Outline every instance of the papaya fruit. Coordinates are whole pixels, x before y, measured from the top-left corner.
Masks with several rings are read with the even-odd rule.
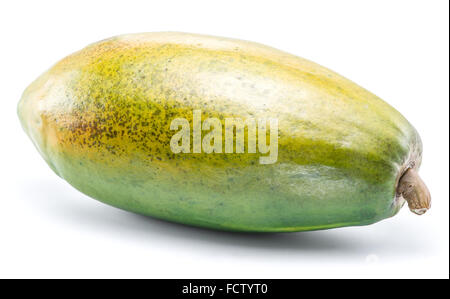
[[[384,101],[351,81],[328,69],[309,61],[267,46],[247,41],[185,33],[164,32],[122,35],[95,43],[61,60],[26,88],[18,105],[18,114],[23,128],[52,170],[78,190],[97,200],[122,209],[170,221],[221,230],[267,232],[290,232],[367,225],[395,215],[406,201],[413,212],[421,215],[430,207],[431,197],[425,185],[418,175],[422,154],[422,143],[417,131],[402,115]]]

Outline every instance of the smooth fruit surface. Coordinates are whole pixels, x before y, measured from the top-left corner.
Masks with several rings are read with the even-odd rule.
[[[18,106],[19,117],[25,130],[47,163],[57,174],[83,193],[108,204],[138,213],[187,224],[227,230],[274,232],[312,230],[373,223],[396,214],[405,201],[396,194],[397,183],[407,168],[419,169],[422,147],[418,133],[400,113],[376,96],[340,75],[314,63],[281,51],[252,42],[192,34],[167,32],[124,35],[97,42],[61,60],[26,89]],[[261,154],[191,153],[173,153],[169,144],[174,131],[169,128],[173,118],[185,118],[192,124],[193,110],[201,110],[203,118],[276,118],[278,122],[278,160],[272,164],[259,164]]]

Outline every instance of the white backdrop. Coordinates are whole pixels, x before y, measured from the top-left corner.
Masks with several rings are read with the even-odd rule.
[[[449,273],[449,84],[448,1],[280,1],[79,1],[3,1],[0,5],[1,45],[0,49],[1,123],[2,132],[0,152],[0,277],[135,277],[158,278],[288,278],[378,277],[383,278],[430,277],[448,277]],[[424,142],[424,156],[421,174],[432,193],[433,207],[425,216],[412,215],[406,207],[395,217],[370,226],[315,232],[283,234],[242,234],[218,232],[172,224],[115,209],[87,197],[74,189],[50,170],[21,129],[16,113],[16,105],[25,87],[40,74],[61,58],[95,41],[119,34],[146,31],[183,31],[244,39],[263,43],[314,61],[334,70],[378,95],[400,111],[418,130]]]

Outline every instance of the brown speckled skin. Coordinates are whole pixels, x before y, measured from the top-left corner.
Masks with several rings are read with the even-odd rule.
[[[219,229],[250,231],[297,231],[369,224],[394,215],[404,203],[394,197],[399,175],[408,167],[420,167],[421,143],[417,132],[397,111],[380,99],[354,83],[319,65],[281,51],[251,42],[192,34],[167,32],[125,35],[98,42],[61,60],[26,89],[18,107],[22,125],[46,161],[55,172],[85,194],[116,207],[177,222]],[[168,129],[173,118],[183,117],[192,122],[193,109],[202,109],[202,119],[216,117],[222,120],[227,117],[254,118],[267,117],[279,119],[279,154],[276,164],[262,165],[257,162],[261,154],[174,154],[170,148],[170,139],[175,132]]]

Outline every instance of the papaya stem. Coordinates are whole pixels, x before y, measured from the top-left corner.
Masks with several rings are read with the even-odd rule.
[[[417,171],[411,168],[406,171],[400,179],[397,189],[397,193],[401,195],[407,202],[410,210],[414,213],[418,215],[424,214],[431,206],[431,196],[429,191],[425,184],[420,177],[417,172]]]

